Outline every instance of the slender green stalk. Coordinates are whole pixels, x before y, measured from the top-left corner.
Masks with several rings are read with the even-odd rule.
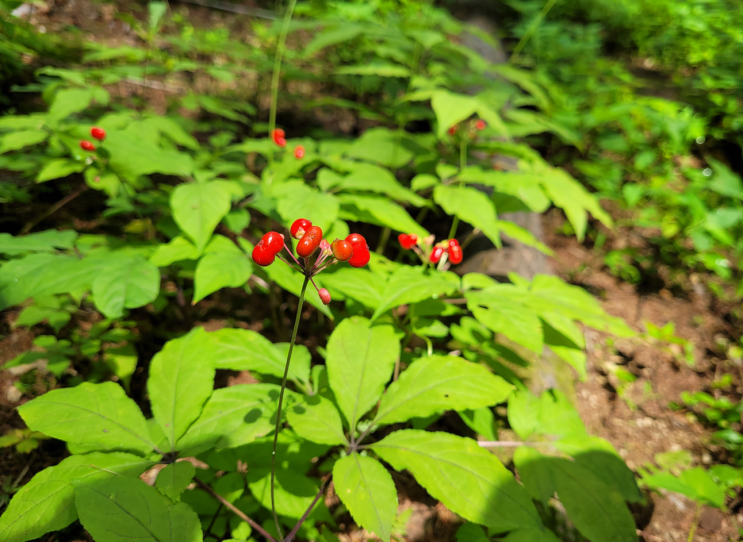
[[[285,14],[278,42],[272,77],[271,88],[271,99],[269,121],[269,137],[271,137],[275,128],[276,120],[279,81],[281,70],[281,66],[283,55],[285,48],[285,43],[294,9],[296,4],[296,0],[290,0],[288,8]],[[273,163],[273,147],[269,155],[269,161]]]
[[[387,243],[390,235],[391,231],[389,227],[385,227],[382,232],[376,251],[376,253],[381,254],[384,252]]]
[[[528,42],[531,37],[538,27],[541,21],[548,13],[556,3],[558,0],[550,0],[545,5],[539,14],[531,24],[514,49],[509,60],[511,63],[515,61],[521,51]]]
[[[308,270],[307,270],[301,291],[296,315],[294,327],[288,352],[278,403],[271,461],[271,498],[272,512],[279,539],[283,540],[284,536],[279,522],[275,504],[275,485],[276,455],[277,441],[281,423],[281,414],[283,399],[287,381],[291,358],[296,339],[304,301],[306,289],[311,278]]]
[[[688,535],[687,542],[693,542],[697,527],[699,522],[700,515],[702,508],[702,504],[697,502],[697,506],[692,525]]]

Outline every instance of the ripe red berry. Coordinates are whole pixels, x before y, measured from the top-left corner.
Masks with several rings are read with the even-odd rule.
[[[451,136],[455,135],[456,132],[458,128],[458,125],[454,125],[448,129],[448,134]]]
[[[331,296],[328,290],[324,288],[320,289],[318,292],[320,298],[324,305],[328,305],[329,304],[331,300]]]
[[[361,235],[356,233],[353,233],[346,237],[346,241],[349,242],[355,249],[359,245],[363,246],[368,248],[365,238]]]
[[[438,246],[435,246],[432,251],[429,257],[430,262],[435,264],[439,262],[446,250],[442,247]]]
[[[403,249],[410,250],[417,243],[418,239],[417,235],[413,234],[399,234],[398,239]]]
[[[93,152],[91,151],[95,151],[96,148],[91,141],[83,140],[80,142],[80,146],[83,150]]]
[[[100,141],[102,141],[106,138],[106,133],[104,129],[98,127],[95,127],[91,128],[91,136],[96,139]]]
[[[271,251],[262,240],[254,248],[252,252],[252,257],[254,262],[259,265],[263,267],[271,265],[275,261],[276,253]]]
[[[335,257],[337,259],[340,261],[347,261],[353,256],[354,248],[351,243],[345,240],[336,239],[332,244],[332,250]]]
[[[362,244],[357,244],[353,246],[353,253],[351,257],[348,262],[352,267],[356,268],[360,268],[365,266],[369,262],[370,258],[370,252],[365,242]]]
[[[309,257],[319,246],[322,240],[322,229],[316,226],[313,226],[308,229],[304,235],[299,241],[296,248],[297,254],[302,257]]]
[[[284,246],[284,239],[283,235],[273,231],[267,233],[262,237],[261,242],[266,246],[268,250],[274,254],[278,254]]]
[[[295,158],[299,159],[303,158],[305,154],[305,150],[303,146],[301,145],[297,145],[294,150],[294,154]]]
[[[486,122],[480,119],[476,121],[475,126],[477,130],[481,131],[485,129],[487,125]]]
[[[279,140],[285,138],[285,133],[283,129],[275,129],[272,133],[272,138],[275,143],[279,144]]]
[[[287,143],[286,139],[282,137],[277,139],[276,142],[280,147],[285,147]]]
[[[301,218],[296,220],[295,220],[290,229],[291,234],[293,238],[297,239],[301,239],[307,231],[312,225],[311,221]]]
[[[448,246],[449,260],[455,265],[461,263],[463,259],[463,252],[457,240],[455,239],[450,239],[448,242]]]

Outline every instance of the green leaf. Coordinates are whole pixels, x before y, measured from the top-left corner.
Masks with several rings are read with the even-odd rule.
[[[0,154],[13,150],[18,150],[28,146],[34,145],[43,141],[48,137],[49,132],[42,130],[25,130],[11,133],[4,136],[0,142]]]
[[[388,227],[393,230],[408,233],[414,233],[420,237],[428,237],[428,232],[413,219],[401,206],[384,198],[376,196],[341,194],[338,198],[341,204],[341,218],[351,220],[365,222]]]
[[[524,527],[541,528],[541,522],[529,496],[495,456],[477,445],[475,441],[450,434],[415,430],[399,430],[370,446],[374,451],[397,470],[407,469],[432,497],[439,500],[448,508],[466,519],[489,527],[497,532]]]
[[[482,527],[473,523],[465,523],[460,526],[456,533],[456,542],[488,542],[489,540],[485,531]]]
[[[141,257],[134,257],[130,258],[117,258],[105,267],[105,271],[98,275],[92,283],[92,291],[96,307],[108,318],[119,318],[123,316],[125,308],[129,309],[140,307],[155,300],[158,294],[160,285],[160,272],[154,264]]]
[[[121,347],[107,348],[104,352],[104,361],[109,367],[111,371],[122,383],[127,391],[129,391],[129,384],[136,368],[138,359],[136,350],[132,344],[127,344]]]
[[[479,104],[477,108],[477,113],[483,120],[487,122],[488,126],[496,131],[501,136],[510,139],[510,135],[508,130],[499,113],[494,109],[488,105],[481,99],[479,99]]]
[[[0,538],[5,542],[23,542],[41,537],[45,533],[62,529],[77,519],[77,512],[74,505],[74,490],[71,480],[99,480],[118,475],[137,477],[154,463],[133,455],[121,453],[95,453],[68,457],[56,466],[47,468],[37,474],[15,494],[0,518]]]
[[[195,474],[195,467],[188,461],[180,461],[171,463],[159,472],[156,479],[156,487],[162,494],[168,497],[175,502],[179,501],[181,494],[191,482]]]
[[[193,172],[193,161],[190,155],[173,150],[165,150],[145,137],[140,127],[135,124],[134,129],[125,131],[112,131],[107,134],[106,147],[110,154],[109,165],[120,176],[126,179],[134,180],[139,176],[157,173],[187,177]],[[184,185],[179,185],[176,190]]]
[[[635,523],[620,494],[612,487],[605,484],[589,471],[566,459],[544,456],[532,448],[524,446],[517,449],[514,457],[521,479],[534,498],[546,502],[556,491],[570,519],[585,537],[596,542],[636,542]]]
[[[381,296],[379,304],[372,317],[372,321],[390,309],[402,305],[423,301],[441,295],[447,295],[457,290],[458,277],[452,273],[426,272],[419,267],[403,266],[392,274]]]
[[[268,277],[284,289],[298,297],[301,292],[304,277],[295,270],[280,262],[275,262],[277,263],[264,269]],[[333,319],[333,315],[328,307],[321,302],[317,290],[311,286],[307,288],[305,295],[305,301],[309,303],[319,311],[331,319]],[[322,282],[323,276],[321,275],[314,279],[318,288],[323,288]]]
[[[287,224],[291,224],[297,217],[305,217],[325,232],[338,217],[339,205],[337,198],[330,194],[322,193],[300,181],[289,181],[274,189],[274,194],[279,197],[277,211]]]
[[[400,375],[399,379],[391,384],[380,402],[374,424],[390,424],[406,421],[414,417],[426,417],[440,411],[473,409],[490,406],[505,401],[513,387],[500,377],[492,374],[484,366],[472,363],[458,357],[437,355],[416,360]]]
[[[372,327],[368,319],[357,317],[353,317],[344,320],[338,325],[328,340],[326,364],[330,386],[338,404],[352,432],[355,428],[358,421],[378,400],[391,376],[400,352],[400,343],[395,334],[393,327],[388,325]]]
[[[49,121],[56,121],[65,119],[74,113],[87,109],[93,99],[93,94],[91,90],[87,89],[79,89],[74,88],[70,89],[64,89],[57,92],[49,109]]]
[[[170,203],[174,219],[178,225],[193,241],[199,254],[203,251],[211,237],[215,228],[225,215],[229,212],[232,193],[231,185],[224,181],[213,181],[205,183],[184,183],[177,186],[171,194]]]
[[[363,33],[363,27],[352,25],[345,23],[338,26],[332,26],[317,34],[314,37],[304,50],[304,55],[309,56],[326,47],[349,41],[357,37]]]
[[[281,516],[296,519],[300,518],[310,506],[319,488],[316,481],[299,472],[280,468],[276,470],[275,485],[276,512]],[[270,474],[266,469],[253,475],[248,485],[252,494],[261,504],[264,508],[271,509]],[[312,513],[317,513],[317,507]],[[323,503],[318,503],[321,507]]]
[[[459,414],[461,418],[469,428],[485,438],[485,440],[497,440],[497,435],[495,431],[495,421],[493,413],[491,409],[487,407],[482,407],[477,409],[460,411]]]
[[[161,116],[152,116],[146,120],[147,123],[157,128],[158,131],[165,135],[170,139],[177,144],[196,151],[200,150],[200,145],[196,139],[182,128],[180,124],[176,120],[172,118]]]
[[[213,447],[218,449],[239,446],[250,442],[274,429],[275,417],[280,387],[270,384],[251,384],[249,385],[237,385],[226,388],[217,389],[207,401],[199,417],[190,427],[184,436],[179,440],[176,448],[194,455]]]
[[[67,177],[73,173],[77,173],[83,171],[86,166],[85,162],[72,160],[65,158],[49,160],[36,177],[36,182],[39,183],[59,178]]]
[[[199,252],[193,244],[183,236],[175,236],[169,243],[160,245],[150,258],[150,262],[159,267],[166,267],[177,261],[186,260],[192,260],[198,258]]]
[[[0,234],[0,253],[15,255],[30,252],[53,252],[57,249],[72,249],[78,236],[77,232],[70,230],[61,231],[57,230],[48,230],[46,231],[20,236],[14,237],[9,234],[5,233]]]
[[[495,206],[491,200],[482,192],[473,188],[447,185],[438,185],[434,190],[434,201],[444,209],[449,215],[453,215],[479,229],[491,240],[496,247],[501,248],[500,230]]]
[[[152,358],[147,386],[154,416],[158,421],[169,441],[171,450],[175,450],[175,444],[199,415],[204,404],[211,394],[213,389],[215,369],[212,361],[214,354],[211,350],[212,343],[203,328],[195,327],[191,332],[180,338],[167,342],[161,351]]]
[[[431,100],[431,104],[437,118],[438,123],[437,130],[437,135],[441,140],[446,134],[448,129],[458,123],[467,119],[475,113],[481,105],[475,98],[459,94],[455,94],[445,90],[437,90],[432,95]]]
[[[29,428],[55,438],[68,442],[95,446],[97,450],[129,450],[142,454],[150,453],[155,447],[151,440],[145,419],[136,404],[126,396],[121,386],[112,382],[105,382],[100,384],[82,383],[76,387],[53,390],[24,404],[17,409]]]
[[[199,261],[196,267],[194,279],[195,283],[195,291],[192,304],[196,303],[208,295],[224,287],[239,287],[245,284],[252,274],[252,263],[245,253],[230,241],[210,250],[216,239],[227,239],[220,236],[215,236],[205,250],[205,254]]]
[[[508,416],[510,425],[522,439],[526,439],[535,434],[560,438],[582,438],[587,437],[586,429],[576,409],[562,392],[555,390],[544,392],[538,399],[525,389],[512,394],[509,400]]]
[[[388,471],[375,459],[353,453],[338,460],[333,467],[333,478],[335,482],[336,493],[352,515],[354,521],[369,532],[374,534],[385,542],[390,542],[392,525],[396,515],[398,503],[396,488]]]
[[[340,181],[334,187],[341,190],[356,191],[366,191],[384,194],[395,200],[408,202],[419,207],[427,204],[426,200],[400,184],[392,173],[387,169],[371,164],[360,163],[354,165],[349,175],[345,177],[340,177]]]
[[[149,486],[141,480],[123,477],[113,477],[100,481],[74,481],[75,489],[75,503],[80,515],[81,524],[96,540],[115,542],[131,542],[132,539],[150,542],[199,542],[203,540],[200,523],[197,515],[189,506],[183,503],[174,504],[154,488]]]
[[[345,267],[331,273],[325,273],[322,277],[324,286],[329,289],[333,296],[337,292],[343,295],[361,303],[368,308],[375,309],[379,304],[380,299],[385,286],[384,280],[379,276],[365,269],[354,269]]]
[[[548,247],[536,239],[536,237],[528,230],[510,221],[496,220],[497,228],[504,234],[528,246],[536,248],[545,254],[549,255],[553,255],[553,251]]]
[[[368,64],[343,66],[335,70],[335,73],[341,75],[373,75],[381,77],[386,77],[405,78],[410,77],[410,70],[406,67],[391,63],[377,62]]]
[[[401,144],[397,133],[386,128],[379,127],[367,130],[359,138],[354,141],[345,154],[350,157],[377,163],[395,169],[405,166],[413,159],[414,154]]]
[[[294,404],[287,412],[287,420],[294,430],[300,437],[313,442],[332,445],[348,445],[347,441],[343,431],[341,419],[338,411],[331,401],[321,396],[305,396],[302,402]]]

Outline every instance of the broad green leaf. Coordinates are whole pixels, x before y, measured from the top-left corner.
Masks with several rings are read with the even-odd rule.
[[[536,237],[528,230],[510,221],[496,220],[496,225],[500,232],[528,246],[536,248],[545,254],[552,255],[553,251],[548,247],[536,239]]]
[[[0,154],[10,151],[18,150],[28,146],[34,145],[43,141],[48,137],[49,132],[42,130],[26,130],[24,131],[13,132],[4,136],[0,141]]]
[[[195,291],[192,304],[196,303],[208,295],[224,287],[238,287],[244,285],[252,274],[252,264],[247,255],[230,242],[232,250],[211,252],[207,247],[207,252],[199,261],[196,267],[194,279],[195,283]]]
[[[251,442],[257,437],[265,435],[274,428],[274,419],[280,387],[270,384],[250,384],[233,386],[216,390],[206,403],[199,417],[178,442],[177,449],[194,455],[213,447],[219,449],[239,446]]]
[[[437,185],[441,182],[436,176],[429,174],[418,174],[412,179],[411,184],[411,190],[418,192],[433,187]]]
[[[96,450],[134,451],[144,455],[156,448],[151,440],[145,419],[136,404],[126,396],[121,386],[112,382],[105,382],[100,384],[82,383],[76,387],[53,390],[19,407],[18,411],[30,429],[67,442],[96,446]]]
[[[188,461],[181,461],[171,463],[159,472],[156,479],[156,487],[161,493],[176,502],[180,500],[180,495],[192,481],[195,474],[195,467]]]
[[[495,456],[477,445],[475,441],[450,434],[415,430],[399,430],[370,446],[374,451],[397,470],[407,469],[432,497],[439,500],[452,511],[473,522],[485,525],[498,532],[523,527],[541,527],[541,522],[530,497]]]
[[[134,540],[150,542],[199,542],[203,540],[200,523],[197,515],[189,506],[183,503],[174,504],[154,488],[138,479],[122,477],[112,477],[101,481],[75,480],[75,502],[83,526],[96,540],[115,542],[130,542]]]
[[[328,340],[326,364],[330,386],[334,394],[339,407],[352,431],[354,430],[359,419],[377,402],[390,378],[400,351],[400,344],[392,326],[371,326],[369,320],[359,317],[353,317],[344,320],[338,325]]]
[[[318,491],[319,487],[316,480],[311,479],[300,472],[279,468],[276,472],[275,484],[276,510],[280,516],[296,519],[300,518],[309,507]],[[270,481],[270,472],[265,468],[251,476],[248,486],[253,496],[267,509],[271,510]]]
[[[500,230],[495,206],[491,200],[482,192],[473,188],[447,185],[438,185],[434,190],[434,201],[442,207],[447,214],[453,215],[479,229],[491,240],[496,247],[501,247]]]
[[[420,237],[428,237],[428,232],[422,227],[400,206],[383,197],[375,196],[341,194],[338,198],[341,204],[341,218],[349,220],[366,222],[388,227],[396,231],[408,233],[414,233]]]
[[[213,360],[215,355],[210,348],[212,344],[207,333],[203,329],[197,327],[181,338],[169,341],[158,354],[153,357],[150,366],[147,387],[154,416],[164,430],[173,451],[178,440],[198,417],[204,404],[211,394],[213,389],[215,369]]]
[[[459,415],[468,427],[480,435],[486,440],[497,441],[497,435],[495,431],[495,419],[492,410],[487,407],[482,407],[477,409],[460,411]]]
[[[512,395],[509,400],[508,416],[511,426],[521,438],[526,439],[535,434],[557,438],[582,438],[587,437],[587,431],[576,409],[562,392],[555,390],[544,392],[538,399],[527,390],[520,390]]]
[[[290,181],[274,189],[274,194],[279,197],[277,209],[286,224],[290,224],[298,217],[305,217],[325,232],[338,217],[339,205],[336,197],[330,194],[322,193],[300,181]]]
[[[422,301],[442,295],[448,295],[457,290],[458,277],[452,273],[448,274],[440,273],[434,271],[426,272],[419,268],[408,266],[402,266],[392,274],[382,294],[377,308],[372,317],[372,321],[390,309],[398,306]]]
[[[36,182],[40,183],[54,179],[66,177],[73,173],[77,173],[83,171],[87,165],[84,162],[71,160],[66,158],[60,158],[48,161],[36,177]]]
[[[136,368],[138,359],[135,347],[131,344],[126,344],[120,347],[108,348],[104,350],[103,358],[113,374],[121,381],[127,391],[129,391],[129,384]]]
[[[406,421],[414,417],[426,417],[440,411],[473,409],[494,405],[505,401],[513,387],[500,377],[492,374],[484,366],[472,363],[457,357],[436,355],[414,361],[400,376],[398,380],[392,383],[381,400],[374,423],[381,424],[390,424]]]
[[[461,525],[456,532],[456,542],[488,542],[488,537],[485,531],[481,526],[469,522]]]
[[[183,236],[176,236],[168,243],[159,246],[150,259],[153,264],[159,267],[166,267],[177,261],[186,260],[192,260],[198,258],[199,252],[193,244]]]
[[[311,355],[308,348],[303,345],[295,345],[292,351],[292,356],[290,366],[290,372],[292,379],[297,380],[308,385],[310,378]],[[278,350],[281,357],[284,361],[288,358],[289,343],[274,343],[273,347]]]
[[[119,131],[112,131],[107,134],[106,148],[110,153],[109,165],[120,176],[126,179],[134,180],[139,176],[157,173],[187,177],[193,172],[193,161],[190,155],[173,150],[165,150],[148,140],[135,125],[135,130]],[[179,185],[174,192],[179,190],[183,185]]]
[[[333,295],[337,292],[343,295],[361,303],[368,308],[375,309],[379,304],[382,293],[385,287],[385,283],[383,279],[377,275],[365,269],[355,269],[343,267],[334,272],[323,274],[323,284]]]
[[[9,261],[0,266],[0,310],[22,302],[32,295],[37,288],[38,277],[43,275],[44,271],[60,260],[53,254],[35,254],[24,258]]]
[[[341,75],[373,75],[381,77],[388,77],[405,78],[410,77],[410,70],[406,67],[390,63],[386,63],[376,62],[378,63],[344,66],[336,69],[334,73]]]
[[[444,90],[437,90],[432,95],[431,100],[431,104],[437,118],[438,123],[437,130],[437,135],[440,139],[445,136],[449,128],[467,119],[475,113],[480,106],[479,102],[473,97],[457,94]]]
[[[315,35],[312,41],[308,44],[304,50],[304,55],[309,56],[326,47],[349,41],[357,37],[363,33],[363,27],[352,25],[345,23],[337,26],[332,26]]]
[[[387,470],[375,459],[354,453],[338,460],[333,467],[333,478],[335,482],[336,493],[348,509],[356,523],[386,542],[390,541],[392,525],[396,515],[398,503],[397,492],[392,478]]]
[[[560,540],[552,531],[544,529],[534,529],[528,528],[526,529],[520,529],[510,532],[506,537],[502,539],[502,542],[560,542]]]
[[[335,185],[336,188],[346,191],[362,191],[379,193],[384,194],[395,200],[408,202],[419,207],[426,204],[426,200],[400,184],[391,172],[385,168],[371,164],[360,163],[353,166],[349,175],[340,178],[340,182]]]
[[[203,251],[212,235],[215,228],[225,215],[229,212],[232,192],[230,184],[224,181],[213,181],[205,183],[184,183],[177,186],[171,194],[170,203],[174,219],[178,225],[193,241],[199,253]]]
[[[377,163],[394,169],[402,167],[409,163],[413,158],[413,153],[402,145],[397,133],[386,128],[379,127],[370,129],[365,132],[357,139],[353,143],[345,154],[350,157]]]
[[[57,92],[49,109],[49,120],[56,121],[65,119],[74,113],[87,109],[93,99],[93,93],[88,89],[81,89],[74,88],[70,89],[63,89]]]
[[[96,307],[108,318],[119,318],[123,316],[125,309],[137,308],[154,301],[158,294],[160,285],[160,272],[154,264],[140,257],[131,258],[117,258],[105,267],[105,272],[101,273],[92,283],[92,291]]]
[[[199,150],[200,146],[198,142],[194,137],[184,130],[178,122],[172,118],[161,116],[152,116],[145,121],[154,126],[163,134],[177,144],[188,148],[192,150]]]
[[[77,512],[74,505],[74,490],[71,480],[99,480],[118,475],[137,477],[154,463],[133,455],[122,453],[96,453],[77,455],[66,458],[56,466],[48,468],[38,473],[15,494],[0,518],[0,538],[5,542],[23,542],[41,537],[45,533],[62,529],[77,519]]]
[[[9,234],[5,233],[0,234],[0,253],[15,255],[30,252],[53,252],[57,249],[72,249],[78,236],[77,232],[70,230],[61,231],[57,230],[47,230],[47,231],[14,237]]]
[[[516,450],[514,457],[521,479],[534,498],[545,502],[556,492],[570,519],[585,537],[596,542],[635,542],[637,538],[634,521],[619,492],[614,488],[605,484],[589,471],[566,459],[545,456],[532,448],[524,446]]]
[[[710,474],[701,467],[696,467],[684,471],[677,477],[670,473],[660,472],[656,474],[644,476],[641,481],[644,486],[672,491],[683,494],[693,500],[704,503],[708,503],[718,508],[723,508],[725,501],[725,493],[723,487],[715,482]]]
[[[347,443],[342,426],[341,418],[336,408],[331,401],[319,395],[304,397],[302,401],[295,404],[287,410],[287,420],[294,430],[299,436],[312,442],[333,445],[343,445]]]

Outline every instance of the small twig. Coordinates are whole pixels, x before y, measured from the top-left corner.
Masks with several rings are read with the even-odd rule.
[[[223,497],[214,491],[209,485],[194,477],[194,481],[204,490],[206,491],[219,501],[223,505],[234,513],[244,521],[246,521],[253,529],[257,531],[265,537],[271,542],[277,542],[274,538],[258,524],[250,518],[244,513]]]
[[[220,502],[220,503],[215,512],[211,520],[209,525],[206,530],[204,536],[208,536],[212,535],[213,536],[211,533],[211,529],[212,529],[216,520],[224,505]],[[220,537],[215,537],[218,538]]]
[[[332,473],[323,483],[320,489],[312,502],[309,507],[299,520],[292,530],[288,534],[283,542],[291,542],[294,538],[299,529],[314,508],[317,503],[319,499],[323,494],[329,483],[332,477]]]
[[[89,189],[88,184],[84,184],[78,190],[67,195],[55,204],[40,216],[31,221],[26,224],[19,234],[20,235],[26,234],[38,224],[53,214],[65,205]]]

